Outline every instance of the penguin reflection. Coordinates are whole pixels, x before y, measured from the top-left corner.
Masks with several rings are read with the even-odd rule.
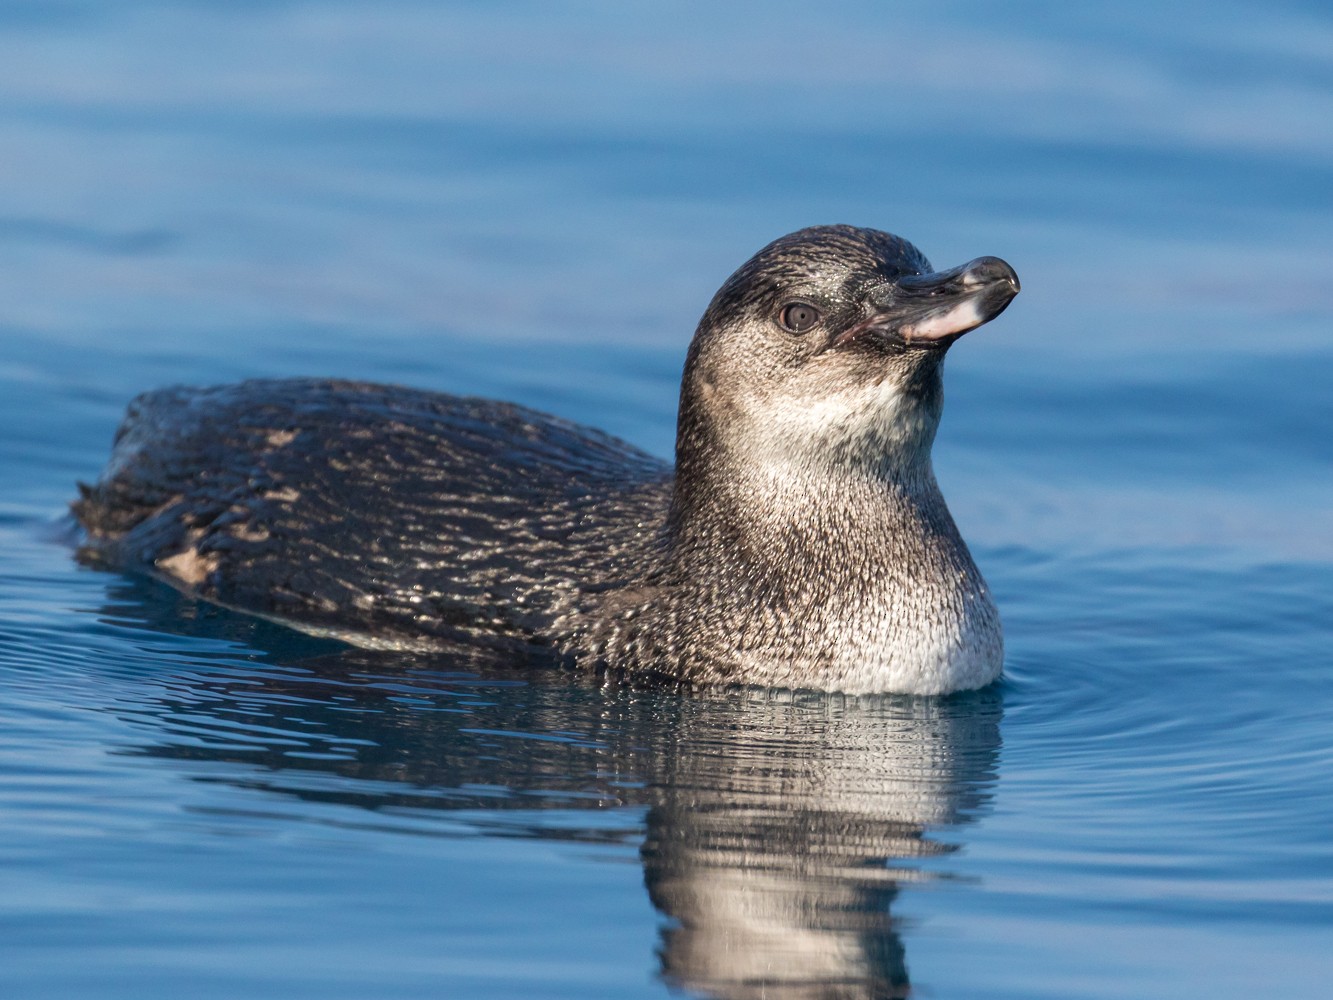
[[[232,762],[234,784],[355,807],[431,809],[562,809],[648,806],[641,854],[649,897],[665,919],[659,950],[662,975],[674,987],[717,998],[902,997],[910,990],[904,950],[890,908],[915,860],[952,850],[931,834],[962,826],[986,807],[993,790],[1000,742],[1001,697],[992,690],[944,699],[887,697],[861,698],[751,690],[695,693],[596,688],[583,679],[545,670],[496,669],[479,662],[477,649],[426,658],[341,649],[195,603],[153,583],[122,581],[101,616],[175,632],[242,640],[285,669],[238,670],[233,656],[215,674],[202,669],[196,652],[192,671],[156,688],[147,682],[133,714],[154,719],[163,735],[145,755]],[[191,734],[211,715],[222,733],[233,733],[239,704],[251,722],[242,745],[175,738],[177,714],[189,716]],[[581,833],[535,821],[520,828],[529,835],[606,841],[609,830],[600,818]],[[331,753],[291,756],[293,738],[314,734]],[[489,746],[493,733],[577,735],[568,741],[517,739]],[[457,673],[481,669],[474,681]]]
[[[663,932],[662,969],[669,982],[706,995],[726,998],[903,997],[909,992],[904,950],[889,909],[904,869],[894,866],[953,849],[925,834],[926,830],[964,823],[987,802],[995,777],[1001,707],[998,694],[986,691],[955,700],[882,698],[851,700],[747,691],[726,722],[715,713],[708,732],[691,727],[681,734],[679,752],[662,760],[649,789],[653,801],[642,855],[648,889],[654,905],[674,923]]]

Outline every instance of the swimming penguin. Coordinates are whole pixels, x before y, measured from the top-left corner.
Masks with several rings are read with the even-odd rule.
[[[1020,289],[1012,267],[992,256],[937,273],[915,246],[884,231],[821,225],[770,242],[729,278],[708,305],[688,351],[681,389],[675,467],[603,433],[513,404],[359,382],[308,379],[258,380],[214,388],[168,388],[133,400],[102,478],[71,505],[85,532],[82,556],[100,566],[149,573],[201,598],[369,647],[427,649],[467,640],[637,677],[844,691],[938,694],[984,686],[1001,674],[1004,641],[996,606],[945,505],[932,470],[931,449],[942,407],[942,358],[957,337],[999,315]]]

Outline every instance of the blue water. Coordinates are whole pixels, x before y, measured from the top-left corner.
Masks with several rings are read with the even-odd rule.
[[[210,2],[0,2],[0,997],[122,998],[715,997],[1327,997],[1333,968],[1333,14],[1321,3],[780,3],[726,5]],[[293,374],[348,375],[507,398],[608,429],[667,456],[681,359],[693,324],[718,283],[762,243],[800,225],[837,221],[892,229],[916,241],[941,267],[996,253],[1018,268],[1025,290],[1005,315],[951,352],[936,470],[1007,620],[1007,678],[989,690],[951,700],[605,690],[582,678],[467,657],[374,656],[196,603],[154,583],[81,569],[51,528],[80,480],[96,476],[127,398],[155,385]]]

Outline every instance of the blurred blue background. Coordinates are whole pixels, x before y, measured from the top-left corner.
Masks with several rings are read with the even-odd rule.
[[[0,988],[11,996],[572,996],[735,995],[769,975],[771,996],[843,982],[849,995],[1038,997],[1317,996],[1327,982],[1333,910],[1333,678],[1333,281],[1333,12],[1315,3],[772,3],[82,2],[0,2]],[[981,700],[932,704],[636,694],[462,662],[369,661],[133,581],[80,569],[49,531],[80,479],[95,478],[126,400],[146,387],[286,374],[348,375],[510,399],[596,425],[669,456],[680,365],[693,325],[717,285],[758,247],[788,230],[829,221],[890,229],[916,242],[940,268],[992,253],[1015,265],[1025,289],[1008,313],[951,352],[936,469],[952,509],[998,597],[1008,626],[1008,680]],[[687,786],[738,831],[736,774],[777,758],[799,776],[756,795],[777,823],[811,802],[806,826],[746,863],[680,817]],[[879,825],[857,861],[889,875],[872,893],[826,847],[848,816]],[[680,870],[731,873],[745,892],[699,912],[682,903]],[[824,866],[776,886],[743,881],[814,851]],[[801,909],[862,914],[854,941],[821,917],[795,932]],[[906,862],[905,828],[949,847]],[[734,946],[704,960],[690,930]],[[767,937],[721,914],[763,912]]]

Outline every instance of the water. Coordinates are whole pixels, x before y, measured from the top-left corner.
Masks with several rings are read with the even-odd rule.
[[[1317,4],[970,4],[562,5],[14,2],[0,4],[0,924],[0,997],[396,997],[902,996],[1031,998],[1324,996],[1333,966],[1333,657],[1333,360],[1328,235],[1333,218],[1333,15]],[[891,228],[917,241],[940,267],[995,253],[1016,265],[1026,290],[1004,316],[951,353],[937,473],[1007,619],[1007,679],[990,690],[947,700],[606,690],[580,678],[456,657],[372,656],[193,602],[156,584],[80,569],[50,530],[78,479],[95,476],[127,398],[153,385],[291,374],[351,375],[508,398],[600,426],[668,455],[680,361],[691,326],[718,283],[763,242],[797,226],[834,220]]]

